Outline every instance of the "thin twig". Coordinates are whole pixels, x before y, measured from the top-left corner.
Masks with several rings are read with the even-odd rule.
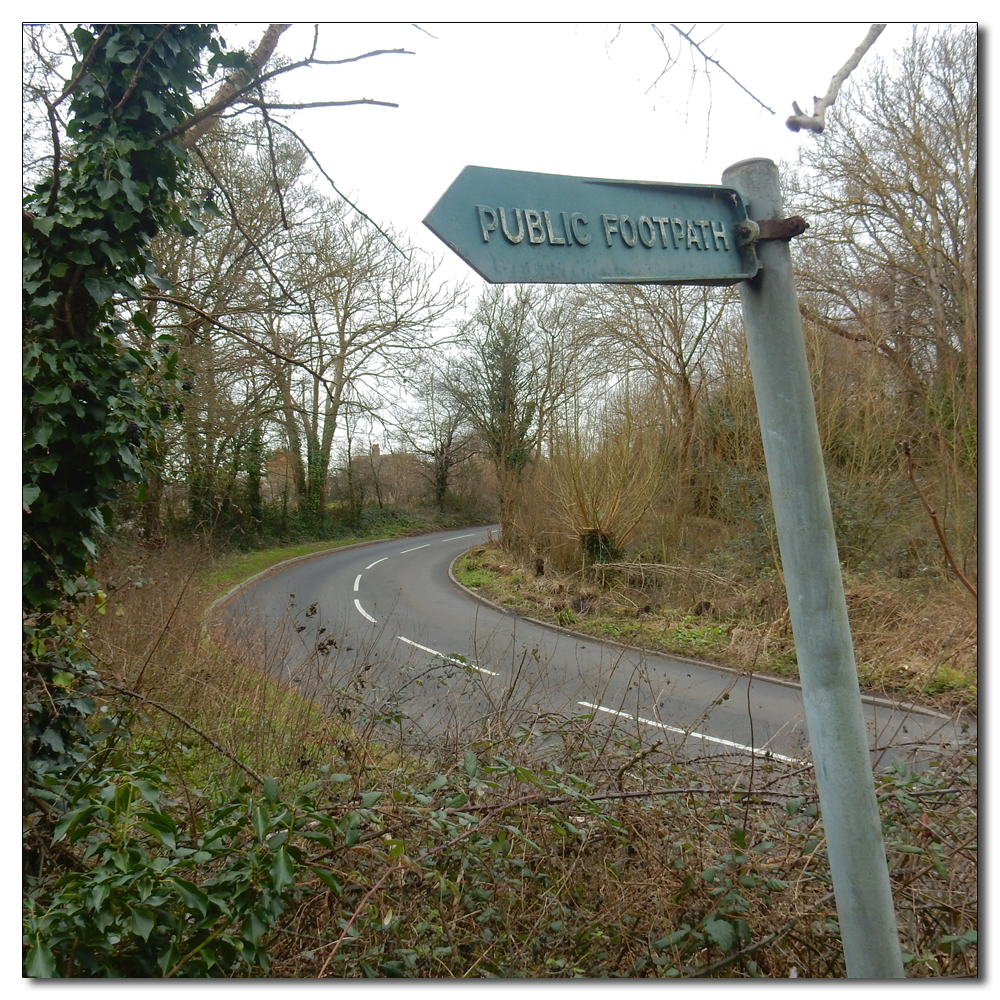
[[[365,895],[355,908],[353,913],[333,947],[331,954],[327,957],[316,978],[322,978],[327,968],[337,953],[350,928],[370,898],[392,873],[403,870],[408,866],[401,863],[389,868]],[[448,848],[480,830],[484,824],[488,821],[489,817],[484,817],[476,825],[467,829],[448,841],[429,849],[419,856],[414,863],[418,865],[431,856]]]
[[[189,953],[181,958],[164,976],[164,978],[171,978],[193,957],[202,950],[215,938],[225,930],[229,926],[234,917],[230,916],[225,918],[217,929]]]
[[[319,171],[339,197],[364,219],[371,224],[404,259],[409,261],[409,257],[378,224],[343,193],[323,167],[317,156],[294,129],[279,120],[273,119],[274,123],[287,131],[296,138]]]
[[[784,936],[796,923],[834,898],[834,893],[830,892],[808,908],[792,917],[779,930],[727,957],[693,973],[692,978],[701,978],[730,965],[742,957],[757,951],[766,945]]]
[[[286,231],[292,228],[286,214],[285,201],[279,176],[275,154],[275,146],[273,134],[271,127],[271,119],[266,106],[263,103],[263,90],[260,89],[261,102],[260,106],[268,139],[268,147],[269,163],[278,203],[283,227]]]
[[[60,95],[52,104],[53,108],[59,105],[62,101],[75,87],[79,81],[86,72],[97,53],[98,50],[105,39],[112,25],[105,25],[81,64],[79,69],[73,78]]]
[[[255,240],[246,230],[241,223],[234,200],[225,182],[215,172],[210,165],[208,159],[199,147],[195,145],[194,149],[201,162],[202,167],[220,190],[230,209],[230,218],[232,222],[256,253],[271,277],[286,298],[297,304],[293,293],[287,289],[265,253],[261,249]],[[273,149],[269,152],[273,160]],[[270,140],[270,128],[268,131]],[[281,196],[279,190],[279,201]]]
[[[697,51],[708,62],[713,64],[735,83],[757,103],[765,110],[774,115],[775,111],[767,106],[727,70],[717,60],[710,56],[686,33],[675,24],[671,23],[671,27]]]
[[[53,151],[52,170],[52,186],[46,208],[46,216],[53,213],[60,186],[60,177],[61,147],[59,139],[58,123],[54,105],[50,103],[46,97],[42,95],[50,123],[52,134]]]
[[[141,71],[150,58],[152,51],[172,26],[171,24],[164,24],[160,32],[147,48],[133,72],[131,81],[125,92],[120,100],[115,106],[113,110],[115,112],[119,111],[135,90],[140,80]]]
[[[266,102],[262,100],[255,100],[244,97],[241,101],[251,107],[255,107],[265,110],[301,110],[317,108],[340,107],[359,105],[369,105],[393,108],[400,106],[396,103],[368,98],[364,98],[336,101],[323,101],[285,104],[281,103]]]
[[[206,311],[184,300],[168,295],[143,293],[142,299],[148,301],[160,301],[170,303],[195,313],[203,319],[224,331],[231,334],[250,346],[286,363],[300,368],[325,386],[331,384],[333,380],[328,379],[311,369],[308,364],[297,360],[279,352],[256,340],[248,334],[225,323]]]

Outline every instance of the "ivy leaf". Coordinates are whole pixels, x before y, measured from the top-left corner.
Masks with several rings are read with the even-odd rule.
[[[85,821],[102,807],[95,804],[87,804],[65,814],[60,818],[53,831],[52,842],[57,843],[76,825]]]
[[[146,315],[140,311],[133,313],[132,320],[135,326],[143,333],[148,336],[154,336],[156,331],[154,326]]]
[[[145,941],[148,941],[149,936],[155,926],[155,916],[151,910],[144,908],[137,908],[132,910],[132,924],[134,932]]]
[[[147,271],[147,276],[152,283],[161,290],[170,291],[172,287],[171,282],[154,271]]]
[[[25,964],[26,975],[31,978],[56,978],[56,967],[54,957],[51,951],[41,940],[40,935],[36,937],[37,944],[29,951]]]
[[[117,282],[93,277],[84,279],[83,283],[85,287],[97,304],[102,304],[114,294],[118,287]]]
[[[45,236],[50,236],[53,228],[57,220],[56,216],[48,216],[44,217],[35,217],[32,222],[32,228],[37,232]]]
[[[39,497],[41,490],[37,485],[31,484],[25,484],[22,488],[22,506],[24,511],[30,512],[30,505]]]
[[[99,197],[103,200],[109,200],[119,189],[119,184],[114,179],[108,178],[98,183],[97,190]]]
[[[137,220],[134,216],[128,213],[117,211],[113,211],[111,214],[112,221],[115,228],[121,234],[125,233],[134,226]]]
[[[127,200],[132,208],[141,213],[145,206],[135,182],[128,178],[123,178],[121,186]]]
[[[203,917],[208,911],[209,905],[209,899],[206,893],[193,883],[175,876],[172,880],[185,904],[190,909]]]

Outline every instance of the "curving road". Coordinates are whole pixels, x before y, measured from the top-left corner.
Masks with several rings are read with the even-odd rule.
[[[265,670],[355,724],[390,722],[407,730],[437,735],[475,725],[481,735],[491,726],[531,725],[544,715],[586,714],[627,728],[642,742],[686,743],[701,754],[774,756],[795,761],[808,760],[801,695],[796,684],[738,675],[717,667],[627,648],[530,622],[479,601],[451,580],[448,567],[459,554],[486,539],[489,529],[479,528],[352,546],[278,566],[241,585],[213,606],[210,623]],[[864,706],[876,759],[924,744],[953,743],[974,732],[976,726],[866,697]]]

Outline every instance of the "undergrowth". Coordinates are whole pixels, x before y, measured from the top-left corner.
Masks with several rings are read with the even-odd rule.
[[[208,640],[200,622],[209,594],[192,549],[141,554],[128,549],[107,554],[99,577],[108,597],[78,626],[77,645],[90,651],[46,686],[28,684],[34,698],[50,698],[84,735],[70,756],[47,758],[32,774],[25,813],[25,971],[31,978],[696,977],[840,977],[845,970],[811,769],[778,762],[689,757],[681,747],[644,743],[638,730],[601,728],[592,717],[504,717],[434,740],[402,739],[374,716],[360,729],[356,677],[344,676],[322,710]],[[973,749],[942,753],[917,772],[901,761],[876,779],[907,973],[912,977],[977,975],[976,758]],[[679,622],[694,643],[702,634],[697,622]],[[55,731],[38,738],[60,743]]]

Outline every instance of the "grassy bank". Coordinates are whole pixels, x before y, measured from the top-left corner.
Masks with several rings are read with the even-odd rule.
[[[546,564],[521,562],[499,547],[481,546],[461,558],[454,567],[459,581],[496,603],[532,618],[603,639],[779,677],[797,678],[795,651],[782,581],[772,572],[753,579],[730,579],[695,567],[615,564],[593,567],[586,573],[563,573]],[[975,607],[962,589],[922,586],[919,581],[895,580],[856,573],[847,577],[845,587],[861,685],[868,691],[931,705],[941,710],[977,710],[977,643]]]

